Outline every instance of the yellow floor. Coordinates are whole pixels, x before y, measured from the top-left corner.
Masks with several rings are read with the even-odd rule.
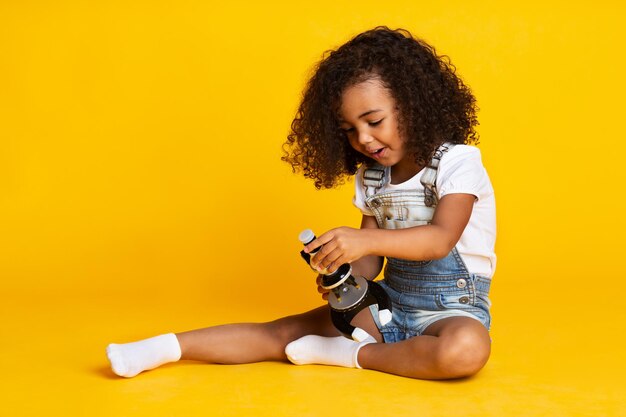
[[[393,416],[550,416],[626,417],[626,316],[622,295],[626,200],[621,195],[626,182],[624,128],[625,2],[367,1],[266,2],[49,0],[0,2],[0,417],[29,416]],[[352,186],[320,193],[279,159],[307,74],[322,53],[375,25],[406,28],[447,54],[478,98],[482,157],[495,187],[498,210],[498,264],[493,287],[493,354],[485,369],[472,379],[449,382],[417,381],[369,371],[278,363],[226,366],[178,363],[128,379],[116,378],[107,367],[105,345],[233,321],[262,321],[314,307],[318,300],[311,273],[298,257],[297,234],[307,226],[319,232],[342,225],[358,227],[361,217],[351,204]],[[277,285],[296,285],[287,301]],[[301,273],[291,284],[283,277]],[[213,274],[221,264],[231,268]]]
[[[228,321],[266,320],[290,312],[279,306],[266,306],[252,298],[243,298],[232,308],[210,304],[211,297],[201,294],[190,295],[178,292],[147,296],[104,294],[92,295],[14,294],[2,304],[1,400],[3,416],[83,415],[88,416],[332,416],[360,415],[479,416],[626,416],[624,350],[619,341],[624,331],[624,313],[610,306],[601,311],[602,300],[582,303],[580,292],[574,288],[561,293],[556,307],[550,307],[551,290],[538,297],[494,287],[493,355],[486,368],[472,379],[448,382],[418,381],[370,371],[320,366],[296,366],[284,363],[267,363],[233,366],[207,365],[189,362],[166,366],[131,379],[119,379],[109,371],[104,352],[107,343],[129,341],[168,331],[180,331]],[[542,311],[524,319],[521,312],[529,304]],[[612,308],[610,320],[598,320]]]

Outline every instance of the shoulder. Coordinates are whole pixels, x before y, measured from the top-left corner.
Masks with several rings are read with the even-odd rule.
[[[437,184],[443,194],[458,192],[473,194],[477,196],[483,196],[487,193],[492,192],[490,181],[482,162],[481,153],[479,149],[473,146],[463,145],[456,145],[442,156],[437,183]]]
[[[458,163],[463,161],[470,160],[481,161],[481,150],[474,146],[458,144],[453,147],[443,155],[441,160],[441,164],[451,164]]]
[[[367,168],[366,164],[361,164],[357,169],[355,176],[355,179],[361,179],[363,178],[363,174],[364,172]]]
[[[363,179],[364,173],[367,168],[366,164],[361,164],[358,168],[354,176],[354,180],[356,189],[359,190],[359,189],[363,189]]]
[[[480,149],[473,146],[465,145],[456,145],[442,156],[439,171],[440,175],[444,175],[451,174],[457,171],[465,173],[469,171],[480,171],[484,170]]]

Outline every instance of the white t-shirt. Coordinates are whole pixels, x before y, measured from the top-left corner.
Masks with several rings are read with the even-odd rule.
[[[456,246],[459,253],[468,268],[469,272],[491,277],[495,271],[496,263],[496,256],[494,252],[496,229],[495,200],[494,191],[487,173],[482,163],[480,150],[472,146],[462,145],[456,145],[441,157],[436,183],[437,194],[440,199],[447,194],[460,193],[473,194],[476,198],[470,219]],[[372,211],[365,205],[365,189],[362,182],[363,171],[365,167],[361,166],[356,174],[354,204],[365,215],[373,215]],[[420,180],[424,169],[405,182],[398,184],[387,183],[379,192],[398,190],[424,190]]]

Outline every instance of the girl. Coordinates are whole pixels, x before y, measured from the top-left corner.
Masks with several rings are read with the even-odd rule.
[[[347,176],[356,174],[354,203],[362,212],[361,229],[341,227],[328,231],[305,247],[307,253],[322,247],[311,259],[312,266],[332,272],[341,264],[351,262],[354,274],[373,280],[381,271],[384,257],[388,258],[382,284],[393,302],[392,322],[381,325],[375,306],[360,312],[352,323],[374,336],[361,342],[346,339],[333,327],[327,306],[267,323],[225,325],[176,334],[167,334],[132,343],[108,345],[107,352],[114,373],[127,378],[165,363],[185,359],[227,364],[286,359],[298,365],[312,363],[371,369],[415,378],[434,379],[460,378],[477,373],[485,364],[490,354],[490,320],[488,292],[495,265],[495,206],[493,190],[477,148],[468,145],[477,143],[475,99],[467,86],[455,75],[455,68],[432,47],[403,30],[378,27],[357,36],[322,59],[307,86],[286,145],[283,160],[315,182],[317,189],[340,185]],[[318,286],[324,300],[329,295]]]

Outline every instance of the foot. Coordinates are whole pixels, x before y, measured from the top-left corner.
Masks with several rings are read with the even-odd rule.
[[[289,360],[293,363],[298,365],[311,364],[318,364],[339,366],[357,368],[361,368],[358,362],[358,353],[361,347],[370,343],[376,343],[372,337],[361,342],[357,342],[341,336],[337,337],[325,337],[314,335],[308,335],[288,344],[285,351]]]
[[[181,356],[180,346],[176,337],[173,333],[169,333],[136,342],[123,344],[110,344],[106,350],[113,372],[119,376],[126,377],[133,377],[146,370],[153,369],[166,363],[178,361]]]

